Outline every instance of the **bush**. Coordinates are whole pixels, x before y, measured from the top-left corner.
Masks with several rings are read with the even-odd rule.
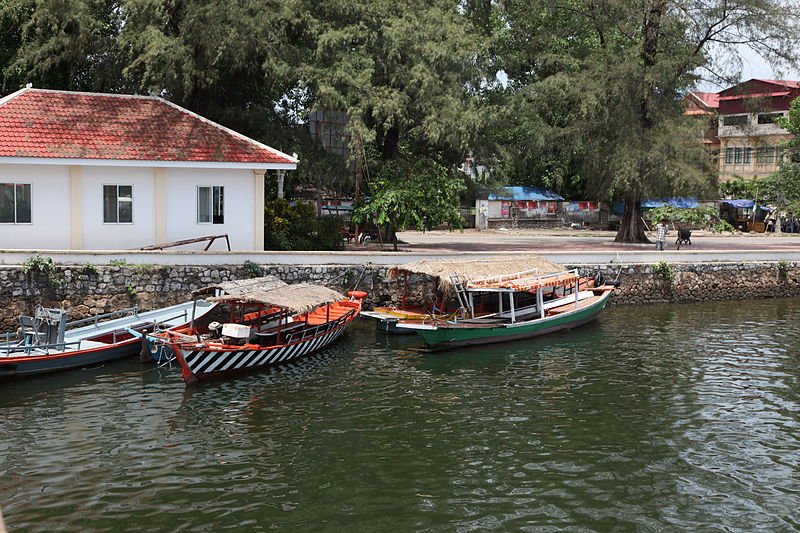
[[[55,266],[52,258],[47,257],[43,257],[39,255],[34,255],[26,260],[23,264],[23,273],[43,274],[43,275],[48,276],[55,271]]]
[[[264,245],[266,250],[336,250],[342,248],[342,239],[340,231],[344,222],[340,217],[329,216],[317,217],[314,206],[306,203],[298,203],[293,205],[286,201],[278,199],[266,202],[265,207],[265,232]]]
[[[655,276],[671,284],[674,280],[675,276],[673,269],[665,260],[660,261],[652,267]]]

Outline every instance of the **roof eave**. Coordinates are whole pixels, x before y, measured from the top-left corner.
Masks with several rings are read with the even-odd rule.
[[[65,158],[27,157],[0,157],[0,164],[28,164],[51,165],[100,166],[127,167],[185,168],[235,169],[270,170],[296,170],[297,163],[284,162],[280,163],[254,162],[227,162],[205,161],[170,161],[148,160],[129,160]]]

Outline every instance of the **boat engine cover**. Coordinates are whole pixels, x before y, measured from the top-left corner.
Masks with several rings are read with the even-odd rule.
[[[222,327],[222,334],[224,337],[228,337],[236,339],[248,339],[250,335],[251,329],[249,326],[241,324],[231,323],[225,323]]]

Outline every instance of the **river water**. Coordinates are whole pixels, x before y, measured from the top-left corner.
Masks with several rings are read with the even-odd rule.
[[[186,389],[176,368],[155,369],[130,361],[43,377],[0,383],[0,503],[10,531],[419,531],[793,531],[800,525],[800,299],[609,308],[599,321],[570,332],[528,341],[435,354],[419,354],[415,337],[387,337],[377,333],[370,322],[360,320],[337,345],[318,356],[291,367]]]

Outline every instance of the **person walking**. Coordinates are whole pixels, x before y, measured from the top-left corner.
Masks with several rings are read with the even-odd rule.
[[[663,251],[665,248],[666,240],[666,236],[668,231],[667,222],[665,219],[662,219],[656,227],[656,249],[659,251]]]

